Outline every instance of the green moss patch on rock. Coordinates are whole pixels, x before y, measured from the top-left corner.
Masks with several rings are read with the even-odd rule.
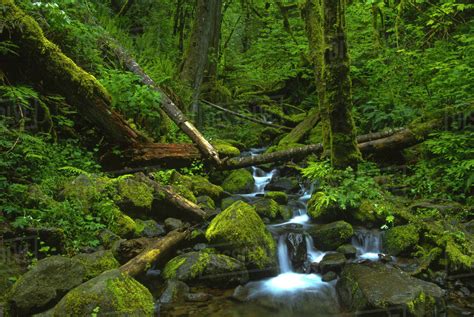
[[[280,207],[278,203],[272,199],[266,198],[260,198],[250,203],[255,209],[258,214],[262,217],[266,217],[270,219],[275,219],[279,216],[280,212]]]
[[[148,289],[131,277],[122,273],[118,269],[105,272],[70,291],[54,308],[53,312],[53,316],[90,316],[94,314],[101,315],[128,316],[153,316],[154,308],[154,300]]]
[[[221,156],[230,157],[240,156],[240,150],[236,147],[231,144],[230,143],[223,140],[215,140],[211,142],[214,147]]]
[[[414,246],[415,247],[419,240],[419,235],[418,230],[415,225],[409,224],[411,225],[406,225],[394,227],[388,230],[385,234],[383,238],[383,245],[386,252],[392,255],[409,255],[410,252],[414,250]]]
[[[113,269],[118,268],[120,264],[113,255],[112,251],[108,250],[104,250],[91,253],[87,253],[79,254],[73,257],[73,259],[80,261],[86,269],[86,278],[89,279],[97,276],[103,272]]]
[[[223,192],[222,187],[213,184],[203,176],[195,175],[190,176],[188,175],[183,175],[175,171],[174,171],[172,175],[170,180],[173,185],[178,188],[184,187],[193,193],[194,196],[201,196],[205,195],[211,197],[214,201],[220,198]]]
[[[275,200],[278,203],[282,205],[284,205],[288,203],[288,196],[285,192],[279,191],[268,191],[267,193],[266,191],[264,197],[267,198]]]
[[[164,279],[176,279],[191,284],[203,284],[211,286],[226,287],[234,286],[238,284],[242,284],[248,281],[248,274],[244,264],[237,260],[226,255],[210,253],[205,251],[199,252],[192,252],[177,256],[167,263],[163,272]]]
[[[78,260],[60,256],[52,256],[39,261],[33,268],[17,280],[8,296],[8,303],[14,315],[23,316],[41,312],[52,307],[59,299],[71,289],[81,284],[86,278],[87,272],[85,266]]]
[[[151,208],[152,203],[154,198],[154,190],[149,185],[134,178],[126,178],[118,181],[118,191],[120,196],[122,200],[130,201],[134,206],[139,207],[147,208],[147,209]]]
[[[206,237],[211,243],[220,244],[219,249],[230,250],[235,257],[245,263],[247,267],[261,269],[272,269],[275,264],[276,245],[270,233],[253,207],[242,201],[237,201],[214,218],[210,224],[206,232]]]
[[[339,220],[347,218],[344,211],[340,209],[340,208],[336,202],[327,198],[327,196],[322,192],[317,192],[312,195],[310,200],[308,201],[307,210],[309,216],[313,219],[319,221],[326,222]]]
[[[350,224],[346,222],[341,220],[327,224],[313,227],[308,229],[308,233],[312,236],[315,247],[319,249],[324,251],[337,249],[340,246],[350,241],[350,240],[354,233],[353,228]]]
[[[236,194],[249,193],[253,191],[255,183],[254,179],[252,175],[248,170],[244,169],[237,169],[239,170],[232,171],[223,182],[222,186],[225,191]]]

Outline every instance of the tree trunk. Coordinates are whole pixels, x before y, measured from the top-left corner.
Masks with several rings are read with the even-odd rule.
[[[352,106],[351,83],[349,71],[350,66],[347,48],[347,43],[345,26],[346,0],[323,0],[323,10],[324,14],[323,33],[324,42],[323,59],[323,77],[325,88],[325,103],[328,111],[330,128],[331,161],[333,166],[338,167],[344,167],[350,165],[354,166],[361,158],[360,152],[357,147],[354,122],[351,114]]]
[[[147,270],[154,262],[166,260],[170,255],[179,245],[182,242],[190,236],[191,231],[188,229],[182,232],[178,230],[175,230],[167,234],[165,237],[158,239],[146,249],[123,265],[119,269],[123,272],[133,277],[138,275]]]
[[[2,22],[9,27],[3,29],[0,37],[2,41],[10,39],[19,47],[19,65],[35,80],[42,81],[45,87],[64,96],[69,104],[74,105],[80,114],[97,127],[114,142],[124,147],[134,147],[137,143],[146,142],[145,138],[136,131],[116,112],[110,108],[111,98],[109,94],[96,78],[79,67],[69,58],[63,54],[57,46],[44,37],[42,30],[34,19],[26,14],[14,4],[13,0],[2,0]]]
[[[315,108],[304,120],[288,133],[285,137],[280,140],[279,145],[283,145],[287,144],[298,143],[309,133],[311,129],[313,129],[320,120],[319,110],[318,112]]]
[[[197,108],[202,82],[213,81],[217,73],[217,62],[221,29],[221,20],[222,0],[197,0],[194,23],[188,46],[185,53],[181,67],[180,79],[191,84],[194,91],[193,98],[193,107]]]

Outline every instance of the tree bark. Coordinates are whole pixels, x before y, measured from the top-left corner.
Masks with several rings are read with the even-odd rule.
[[[191,232],[188,228],[184,231],[175,230],[169,233],[164,237],[155,241],[148,248],[120,267],[120,271],[133,277],[138,275],[147,270],[151,265],[153,263],[158,261],[167,259],[172,252],[179,246],[179,244],[189,237]]]
[[[325,88],[325,104],[329,115],[330,133],[331,159],[332,165],[336,167],[344,167],[350,165],[355,166],[361,159],[361,155],[357,146],[354,122],[351,114],[352,104],[351,81],[349,71],[350,66],[347,48],[346,24],[345,20],[346,8],[346,0],[322,0],[324,13],[323,34],[324,41],[323,60],[323,77]]]
[[[199,149],[204,157],[212,161],[217,165],[220,165],[220,159],[218,153],[214,148],[194,126],[184,114],[167,95],[141,68],[135,60],[120,46],[116,43],[113,42],[108,44],[114,51],[117,56],[126,66],[129,70],[141,78],[142,82],[158,92],[159,92],[162,98],[162,105],[165,112],[185,134],[189,136]]]

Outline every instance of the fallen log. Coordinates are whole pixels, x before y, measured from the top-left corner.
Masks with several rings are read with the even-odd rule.
[[[36,21],[16,6],[12,0],[2,0],[2,24],[6,26],[0,34],[0,40],[11,40],[18,47],[17,51],[21,60],[17,63],[33,78],[43,83],[48,90],[58,92],[65,97],[68,103],[75,106],[78,112],[116,143],[124,147],[129,147],[142,142],[147,142],[146,138],[133,129],[121,115],[111,109],[111,97],[105,89],[96,78],[79,67],[54,44],[47,39]]]
[[[318,111],[313,110],[305,119],[294,128],[284,137],[280,140],[279,145],[282,145],[294,143],[299,143],[310,130],[313,129],[320,120],[320,116]]]
[[[199,206],[178,194],[169,186],[164,186],[146,176],[142,173],[137,173],[136,177],[153,188],[155,192],[158,196],[162,195],[164,200],[172,205],[189,217],[200,221],[204,220],[207,216],[206,212],[202,210]]]
[[[186,135],[188,135],[197,146],[204,158],[209,159],[219,166],[221,163],[218,153],[214,148],[204,137],[188,119],[184,114],[167,95],[142,69],[134,59],[119,45],[114,41],[110,41],[109,46],[114,52],[120,60],[124,63],[128,70],[140,77],[141,81],[152,89],[160,93],[162,100],[162,105],[165,112]]]
[[[169,233],[164,237],[155,241],[146,249],[123,265],[119,269],[120,271],[133,277],[139,275],[150,267],[152,263],[165,259],[176,249],[178,245],[190,236],[191,230],[187,229],[184,231],[179,231],[179,229]]]
[[[291,130],[291,128],[289,127],[284,126],[267,122],[262,121],[249,116],[244,115],[225,108],[218,105],[212,103],[208,101],[204,100],[199,100],[204,104],[210,106],[223,112],[228,113],[243,119],[256,123],[263,125],[269,126],[274,128],[286,130]]]

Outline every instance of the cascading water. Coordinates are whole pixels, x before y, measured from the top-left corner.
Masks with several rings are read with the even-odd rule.
[[[356,247],[357,251],[357,258],[375,261],[379,259],[379,254],[383,253],[382,252],[382,235],[381,231],[377,230],[369,230],[360,228],[356,230],[354,237],[352,239],[352,245]]]

